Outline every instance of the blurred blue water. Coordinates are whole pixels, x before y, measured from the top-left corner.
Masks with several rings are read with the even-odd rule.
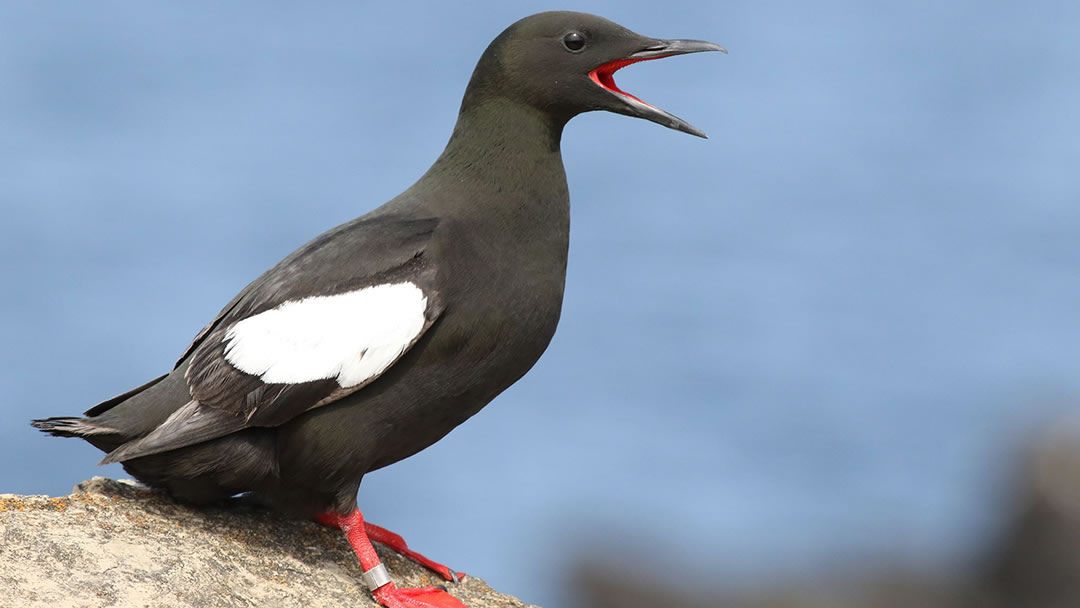
[[[691,121],[714,137],[707,142],[615,115],[588,115],[572,121],[563,140],[575,223],[566,301],[560,332],[535,370],[478,416],[428,451],[366,479],[359,499],[370,519],[400,531],[425,552],[545,607],[568,603],[560,575],[572,557],[612,538],[697,559],[708,572],[751,580],[869,557],[915,556],[943,563],[963,560],[995,524],[994,502],[1013,446],[1030,428],[1080,392],[1080,176],[1080,7],[1068,2],[859,3],[827,0],[817,3],[586,2],[579,6],[653,36],[715,39],[733,53],[680,58],[620,71],[619,85]],[[162,372],[210,316],[250,279],[310,237],[379,204],[410,184],[442,150],[473,63],[491,38],[514,19],[550,7],[536,3],[452,5],[328,3],[305,7],[248,2],[188,7],[116,1],[77,5],[16,3],[0,6],[0,341],[0,460],[0,491],[60,494],[91,474],[123,475],[118,468],[95,469],[99,453],[77,441],[48,440],[25,424],[30,417],[75,413]]]

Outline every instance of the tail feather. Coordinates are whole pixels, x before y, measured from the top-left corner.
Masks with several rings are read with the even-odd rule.
[[[216,408],[203,406],[196,400],[192,400],[174,412],[167,420],[143,437],[129,441],[109,452],[99,464],[107,464],[119,462],[172,450],[217,438],[243,429],[247,423],[246,418]]]
[[[181,372],[171,384],[167,381],[169,374],[164,375],[97,405],[85,412],[84,417],[64,416],[32,420],[30,425],[52,436],[82,438],[107,454],[133,438],[145,434],[154,427],[154,417],[160,415],[163,421],[168,414],[169,404],[173,400],[172,393],[188,394]],[[133,404],[134,415],[116,415],[112,413],[113,408],[132,401],[138,399]],[[155,399],[153,393],[160,393],[161,397]]]
[[[169,374],[164,374],[142,385],[103,402],[84,412],[84,416],[91,417],[100,416],[114,407],[141,393],[159,383],[166,378]]]
[[[85,437],[120,434],[119,430],[96,423],[92,419],[75,417],[52,417],[44,419],[37,419],[30,421],[33,427],[54,436],[67,437]]]

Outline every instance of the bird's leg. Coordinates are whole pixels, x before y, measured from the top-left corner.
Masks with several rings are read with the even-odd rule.
[[[421,554],[410,549],[403,537],[380,526],[364,521],[364,530],[369,540],[380,543],[411,560],[434,571],[447,581],[458,583],[466,576],[464,572],[457,572],[442,564],[434,561]],[[340,527],[337,522],[338,515],[330,513],[325,513],[317,516],[316,520],[325,525],[333,527]]]
[[[379,526],[366,521],[364,525],[365,531],[369,539],[384,545],[413,561],[434,571],[447,581],[457,583],[464,578],[465,573],[456,572],[444,565],[436,562],[419,553],[409,549],[405,540],[399,535]]]
[[[316,517],[318,522],[341,529],[358,558],[363,572],[363,580],[379,604],[387,608],[467,608],[463,603],[445,591],[436,587],[410,588],[397,588],[390,579],[385,567],[378,557],[365,530],[366,526],[361,512],[355,508],[352,513],[342,516],[332,513],[322,514]]]

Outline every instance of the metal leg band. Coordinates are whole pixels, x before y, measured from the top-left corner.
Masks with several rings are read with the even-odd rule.
[[[379,588],[391,582],[391,579],[385,566],[381,563],[362,574],[362,579],[367,588],[373,592]]]

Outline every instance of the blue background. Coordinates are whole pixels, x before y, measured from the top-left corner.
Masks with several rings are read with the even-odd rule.
[[[925,567],[962,565],[994,535],[1015,448],[1044,421],[1076,407],[1080,384],[1080,36],[1080,5],[1068,2],[823,2],[583,2],[574,9],[602,14],[648,36],[711,39],[732,50],[635,66],[618,73],[619,86],[687,119],[711,135],[709,142],[617,115],[588,114],[571,122],[562,143],[573,200],[573,237],[564,315],[558,334],[537,368],[474,419],[422,454],[365,479],[359,500],[369,519],[403,533],[414,547],[534,603],[568,606],[567,568],[613,550],[628,568],[691,571],[750,585],[850,564],[917,561]],[[0,492],[63,494],[90,475],[124,476],[119,467],[95,468],[100,453],[80,441],[47,439],[28,427],[30,417],[76,413],[165,371],[204,323],[249,280],[312,236],[388,200],[420,175],[446,144],[468,76],[488,41],[516,18],[555,6],[536,3],[255,3],[5,3],[0,9],[0,386]]]

